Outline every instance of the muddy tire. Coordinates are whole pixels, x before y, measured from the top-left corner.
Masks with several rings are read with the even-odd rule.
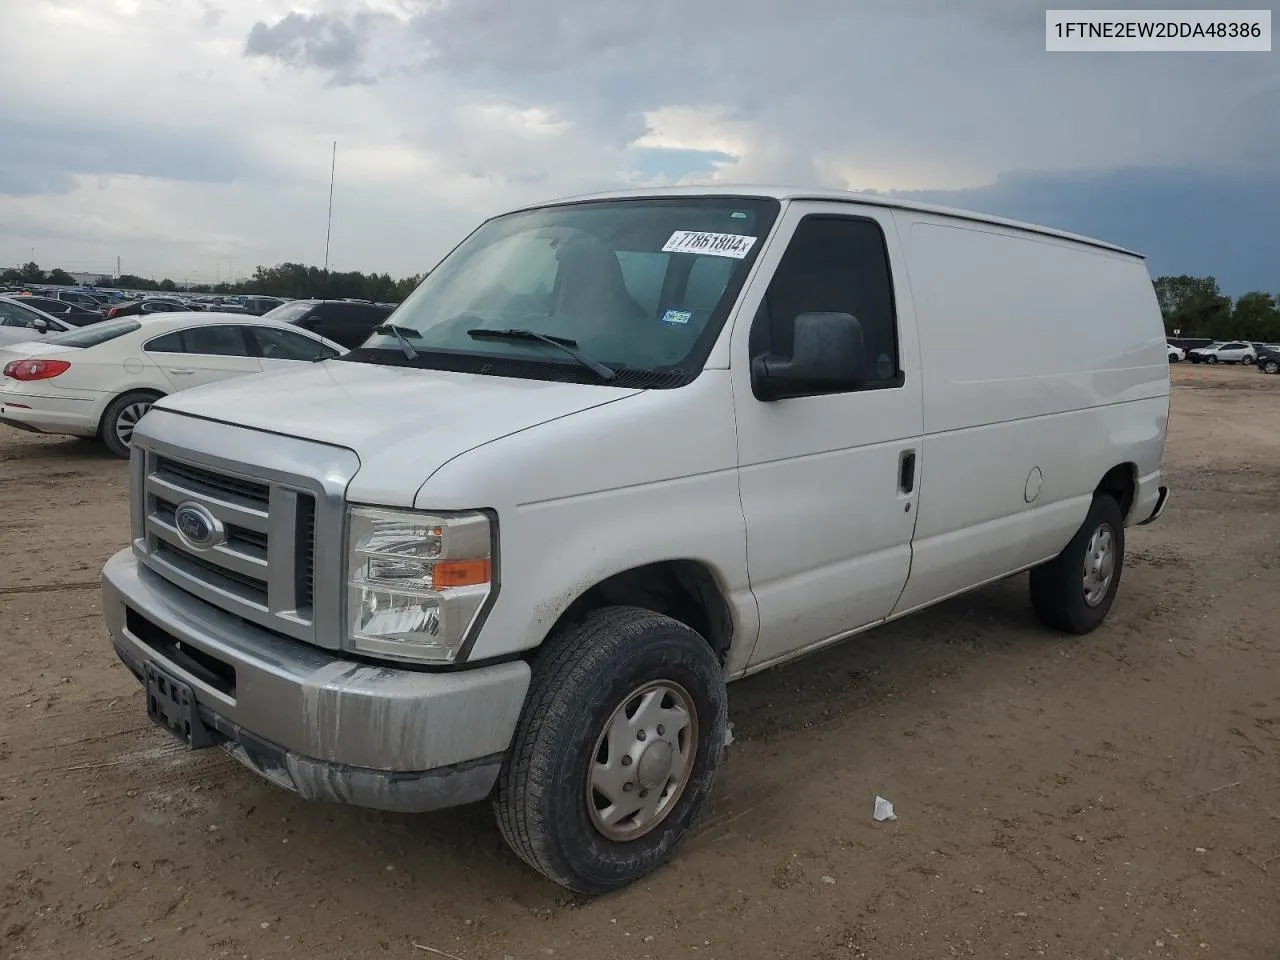
[[[1124,555],[1124,521],[1119,505],[1112,496],[1096,493],[1084,523],[1057,558],[1030,571],[1030,589],[1033,608],[1038,619],[1050,629],[1080,635],[1093,631],[1104,621],[1114,601],[1121,579]]]
[[[696,818],[712,786],[724,747],[728,695],[721,665],[706,640],[681,622],[643,609],[617,606],[599,609],[549,639],[538,652],[524,711],[498,782],[494,804],[497,823],[509,847],[530,866],[554,882],[579,894],[597,895],[622,888],[657,869],[670,858]]]

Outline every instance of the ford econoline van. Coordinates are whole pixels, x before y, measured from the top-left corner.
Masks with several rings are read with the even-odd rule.
[[[598,894],[633,882],[672,856],[712,789],[727,734],[727,684],[994,581],[1029,570],[1030,604],[1049,630],[1081,636],[1101,625],[1121,589],[1126,529],[1159,518],[1169,497],[1161,472],[1171,385],[1162,318],[1144,258],[1110,244],[1031,225],[878,197],[805,189],[690,188],[581,197],[513,211],[484,222],[353,352],[294,373],[266,374],[186,391],[158,401],[135,430],[131,458],[132,543],[105,565],[102,606],[114,648],[144,686],[147,715],[193,748],[217,746],[266,778],[303,796],[404,812],[490,800],[509,845],[540,873],[575,891]]]

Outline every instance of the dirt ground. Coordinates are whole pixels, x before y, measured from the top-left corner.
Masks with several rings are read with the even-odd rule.
[[[730,688],[735,740],[704,824],[665,870],[619,895],[580,903],[529,872],[505,850],[484,806],[413,818],[303,802],[248,773],[219,751],[183,753],[146,721],[138,685],[112,655],[99,619],[98,578],[103,561],[128,539],[125,467],[88,442],[0,432],[0,958],[394,957],[445,960],[660,958],[1251,958],[1280,958],[1280,376],[1177,364],[1167,465],[1172,503],[1159,524],[1130,531],[1123,585],[1107,626],[1083,640],[1048,635],[1032,622],[1022,576]],[[871,819],[877,793],[894,802],[897,821]]]

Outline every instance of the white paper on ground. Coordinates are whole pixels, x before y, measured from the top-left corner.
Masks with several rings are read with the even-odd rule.
[[[876,821],[895,820],[898,819],[894,813],[892,803],[880,796],[876,796],[874,806],[873,816]]]

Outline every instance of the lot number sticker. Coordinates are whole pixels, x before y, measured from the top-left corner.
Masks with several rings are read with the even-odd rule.
[[[703,254],[742,259],[746,257],[757,238],[752,236],[692,231],[675,231],[662,248],[662,252],[675,253]]]

